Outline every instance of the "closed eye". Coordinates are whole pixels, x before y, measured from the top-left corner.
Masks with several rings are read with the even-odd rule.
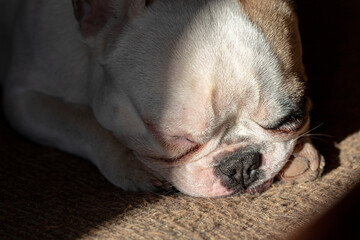
[[[167,148],[171,153],[172,157],[168,158],[156,158],[154,159],[159,160],[165,162],[171,162],[173,163],[183,159],[184,158],[188,155],[197,151],[201,146],[201,144],[197,143],[192,140],[185,137],[177,136],[172,136],[167,142],[166,146]]]
[[[190,138],[182,136],[171,136],[171,139],[175,141],[182,142],[191,143],[195,143],[195,141],[190,139]]]
[[[167,145],[177,150],[176,152],[184,154],[184,153],[191,152],[192,149],[196,148],[199,144],[197,143],[193,140],[189,138],[181,136],[172,136]]]
[[[282,117],[273,123],[265,127],[265,129],[271,130],[288,131],[295,131],[299,129],[306,123],[309,116],[309,112],[311,107],[311,102],[307,96],[306,93],[297,103],[293,105],[294,106],[288,113],[288,114]]]
[[[303,124],[305,123],[308,116],[309,115],[306,115],[301,112],[293,112],[281,118],[273,124],[269,126],[267,126],[264,128],[270,130],[291,131],[295,131],[302,127]]]
[[[198,144],[196,145],[190,149],[178,156],[176,156],[170,159],[170,161],[176,161],[183,158],[188,155],[195,152],[199,149],[201,145]]]
[[[303,117],[299,118],[296,118],[298,117],[291,115],[289,115],[284,117],[279,120],[274,124],[266,128],[270,130],[275,130],[284,128],[288,129],[297,129],[301,123],[302,123],[304,118]]]

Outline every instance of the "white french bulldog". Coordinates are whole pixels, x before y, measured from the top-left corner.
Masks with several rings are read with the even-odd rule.
[[[302,63],[301,44],[297,26],[297,20],[291,5],[285,0],[84,0],[63,1],[53,0],[35,0],[22,3],[14,35],[14,47],[10,73],[4,85],[4,100],[5,112],[11,124],[24,135],[42,144],[55,147],[91,160],[109,181],[124,190],[149,192],[172,185],[182,192],[193,196],[214,197],[266,190],[293,154],[307,159],[313,173],[319,172],[319,166],[323,158],[305,136],[309,126],[310,103],[306,94],[306,77]]]

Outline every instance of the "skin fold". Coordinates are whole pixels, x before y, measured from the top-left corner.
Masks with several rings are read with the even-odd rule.
[[[305,180],[321,173],[324,160],[306,136],[310,121],[310,102],[306,94],[307,79],[302,62],[301,44],[296,16],[290,3],[284,0],[206,0],[183,1],[77,0],[71,1],[38,0],[23,3],[19,12],[14,37],[14,49],[10,72],[4,86],[4,104],[7,117],[17,130],[36,142],[78,155],[93,162],[110,182],[125,190],[139,192],[152,192],[172,185],[187,195],[203,197],[215,197],[262,191],[270,187],[272,180],[291,159],[302,159],[303,163],[291,168],[281,176],[294,176],[298,168]]]

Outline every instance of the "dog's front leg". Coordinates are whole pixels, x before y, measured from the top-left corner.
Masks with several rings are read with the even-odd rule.
[[[279,174],[279,178],[286,182],[302,182],[311,181],[316,179],[320,177],[324,169],[325,163],[325,159],[318,151],[313,144],[309,137],[303,137],[300,141],[296,147],[292,157],[286,165]]]
[[[125,190],[132,191],[157,191],[161,184],[159,180],[149,173],[148,169],[135,158],[131,151],[120,144],[111,133],[105,129],[96,121],[90,108],[85,105],[69,103],[65,102],[58,98],[53,97],[37,92],[28,91],[20,94],[15,94],[7,93],[5,96],[5,111],[11,123],[19,130],[30,138],[42,144],[55,147],[68,152],[91,160],[99,169],[107,179],[115,185]]]

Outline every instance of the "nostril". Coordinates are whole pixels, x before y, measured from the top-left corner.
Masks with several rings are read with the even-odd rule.
[[[246,173],[244,173],[244,180],[246,184],[249,184],[254,181],[257,177],[257,172],[258,166],[256,164],[252,164],[254,165],[250,165],[252,166],[246,170]]]
[[[239,158],[235,159],[233,158],[229,158],[231,159],[226,159],[226,161],[222,161],[224,162],[218,167],[224,178],[225,176],[227,180],[232,186],[236,186],[240,184],[244,187],[246,187],[242,184],[244,183],[243,174],[243,166],[241,161]]]
[[[233,177],[234,176],[238,173],[241,168],[239,170],[239,161],[227,161],[219,167],[221,172],[225,175],[229,177]]]
[[[250,176],[254,175],[256,171],[255,169],[250,169],[252,168],[248,169],[246,174]]]
[[[231,169],[229,172],[228,176],[235,176],[237,172],[237,170],[235,169]]]
[[[230,152],[223,153],[214,160],[218,160],[218,165],[214,168],[214,172],[221,182],[222,185],[237,192],[243,192],[247,189],[252,187],[257,180],[262,177],[262,170],[259,169],[261,165],[262,159],[262,155],[258,151],[256,147],[249,147],[245,148],[229,153]]]
[[[253,175],[259,167],[259,163],[257,160],[255,163],[251,164],[251,165],[247,170],[247,174],[249,175]]]
[[[248,171],[255,170],[260,167],[261,161],[261,154],[257,152],[246,152],[248,153],[244,153],[243,158],[243,162],[245,169],[250,170]]]
[[[261,164],[261,154],[256,151],[250,150],[245,150],[237,152],[227,156],[218,167],[221,173],[227,180],[232,186],[241,185],[245,188],[255,181],[258,177],[258,170]]]

